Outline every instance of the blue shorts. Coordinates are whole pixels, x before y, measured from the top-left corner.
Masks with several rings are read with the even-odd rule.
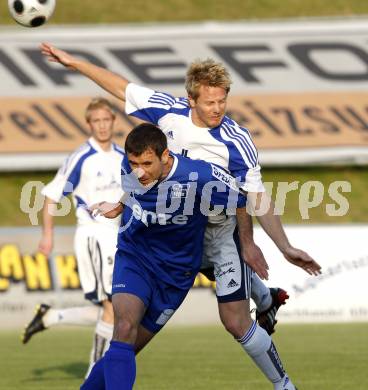
[[[185,290],[179,289],[162,281],[157,279],[155,275],[141,265],[136,257],[124,251],[118,249],[115,256],[112,287],[112,295],[119,293],[126,293],[134,295],[141,299],[146,307],[146,312],[140,324],[151,332],[156,333],[162,329],[162,328],[172,316],[182,303],[190,289]]]

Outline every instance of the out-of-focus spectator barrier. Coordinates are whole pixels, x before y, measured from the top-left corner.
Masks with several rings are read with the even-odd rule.
[[[272,23],[212,23],[165,26],[95,27],[65,28],[48,27],[32,34],[16,29],[3,29],[0,34],[0,170],[51,169],[58,167],[66,154],[82,142],[86,136],[83,115],[84,107],[92,95],[102,95],[102,90],[80,75],[62,67],[45,61],[38,48],[40,41],[44,39],[78,56],[123,75],[132,81],[159,90],[167,91],[177,96],[185,94],[183,83],[187,65],[196,58],[211,57],[226,64],[232,76],[233,82],[228,108],[235,120],[249,128],[260,152],[260,160],[263,165],[349,164],[366,164],[368,160],[368,92],[368,51],[366,43],[368,24],[366,19],[350,19],[346,21],[331,20]],[[134,122],[125,116],[123,104],[116,102],[119,120],[116,141],[121,143]]]
[[[266,285],[282,287],[290,293],[290,300],[279,312],[278,318],[284,322],[321,322],[368,321],[368,286],[366,282],[368,275],[368,255],[366,241],[368,234],[368,225],[325,225],[295,226],[289,225],[286,229],[292,244],[309,252],[323,266],[323,274],[318,277],[312,277],[300,269],[288,264],[265,233],[258,228],[255,229],[255,240],[262,249],[270,266],[270,279]],[[0,232],[0,328],[22,326],[32,313],[35,303],[44,302],[61,307],[88,304],[84,299],[80,286],[76,262],[72,247],[74,228],[56,228],[56,234],[54,256],[49,260],[35,250],[40,234],[39,228],[2,228]],[[216,323],[218,319],[217,306],[212,284],[202,275],[199,275],[193,288],[182,308],[175,315],[171,323],[180,324]],[[230,265],[227,271],[231,273]]]

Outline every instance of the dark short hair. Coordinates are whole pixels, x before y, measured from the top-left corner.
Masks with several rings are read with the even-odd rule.
[[[152,149],[158,157],[161,157],[165,149],[167,149],[167,140],[165,134],[156,126],[152,124],[148,123],[142,123],[131,130],[126,139],[125,144],[125,151],[136,156],[140,155],[149,149]]]

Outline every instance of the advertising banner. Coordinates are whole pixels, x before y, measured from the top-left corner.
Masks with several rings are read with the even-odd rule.
[[[347,21],[331,20],[305,22],[259,23],[206,23],[189,25],[98,27],[47,27],[28,32],[14,28],[0,30],[0,170],[31,169],[55,169],[66,155],[80,144],[87,134],[83,112],[90,98],[104,93],[100,88],[76,72],[48,62],[41,55],[38,44],[45,40],[79,57],[123,75],[131,81],[178,96],[185,96],[184,81],[186,68],[194,59],[211,57],[224,63],[230,72],[233,82],[227,110],[237,122],[249,129],[259,150],[260,160],[263,165],[350,164],[366,164],[368,160],[368,108],[367,104],[368,76],[367,19],[351,19]],[[117,134],[116,141],[121,144],[135,122],[125,116],[123,103],[114,101],[118,114]]]
[[[368,235],[368,225],[360,225],[334,225],[288,226],[286,230],[291,243],[298,248],[306,250],[322,267],[322,274],[317,277],[310,276],[299,268],[289,264],[275,246],[261,229],[255,229],[255,240],[262,249],[270,267],[270,277],[267,284],[271,286],[278,286],[288,291],[290,298],[287,304],[279,311],[278,318],[283,322],[325,322],[368,321],[368,286],[366,282],[368,275],[368,250],[366,242]]]
[[[310,276],[302,270],[288,263],[265,233],[259,228],[255,228],[255,240],[262,249],[270,267],[270,278],[266,285],[281,287],[289,292],[290,298],[286,305],[279,310],[278,317],[281,322],[319,322],[368,321],[368,286],[366,282],[368,275],[368,255],[365,243],[368,233],[368,225],[329,225],[293,226],[289,225],[286,230],[292,244],[297,247],[307,250],[322,266],[322,275],[318,277]],[[84,298],[80,285],[76,260],[72,250],[74,228],[56,228],[54,254],[51,260],[36,251],[41,232],[38,228],[0,228],[0,328],[22,327],[31,317],[36,304],[42,302],[58,307],[78,306],[89,304]],[[219,323],[216,298],[214,292],[214,284],[208,281],[203,275],[199,274],[192,290],[181,308],[169,323],[181,324]]]

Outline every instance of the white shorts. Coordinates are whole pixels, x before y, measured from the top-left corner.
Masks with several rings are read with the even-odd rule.
[[[219,224],[210,224],[206,227],[204,242],[204,249],[202,261],[202,268],[207,268],[214,267],[214,273],[216,280],[216,293],[218,301],[222,303],[247,299],[250,297],[251,279],[253,270],[241,259],[239,242],[235,216],[229,216],[224,222]]]
[[[90,225],[83,225],[77,227],[74,239],[74,247],[76,255],[80,280],[86,299],[90,300],[95,303],[99,303],[111,297],[112,282],[112,278],[116,248],[118,231],[118,227],[100,224],[96,224]]]

